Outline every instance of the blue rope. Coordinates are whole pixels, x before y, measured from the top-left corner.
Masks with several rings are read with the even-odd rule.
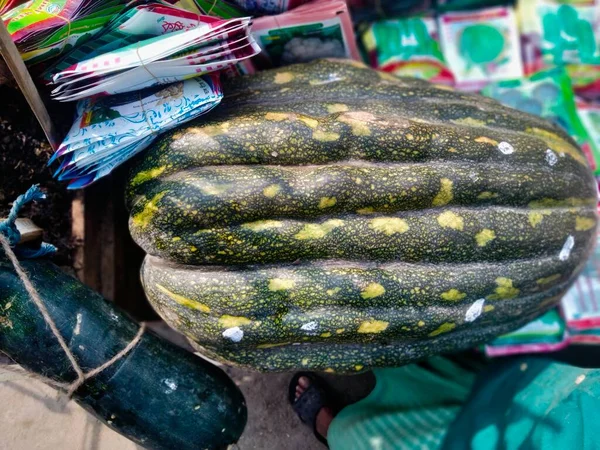
[[[33,201],[38,201],[46,198],[45,194],[40,190],[38,185],[33,185],[26,193],[18,197],[14,202],[10,212],[8,218],[0,223],[0,233],[7,237],[11,247],[16,247],[22,237],[16,226],[16,221],[20,210],[27,204]],[[56,252],[56,247],[50,244],[43,243],[39,249],[31,249],[23,247],[16,248],[16,254],[20,257],[26,259],[32,259],[52,254]]]

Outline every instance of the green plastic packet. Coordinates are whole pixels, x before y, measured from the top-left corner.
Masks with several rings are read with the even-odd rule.
[[[593,170],[599,174],[600,154],[592,145],[588,133],[577,112],[575,97],[569,77],[562,68],[557,67],[543,71],[522,79],[499,82],[488,86],[482,90],[482,94],[493,98],[510,107],[532,114],[540,116],[561,126],[567,131],[584,151]]]
[[[404,19],[393,19],[374,22],[363,28],[360,37],[370,65],[381,70],[400,76],[410,76],[428,80],[435,83],[453,85],[454,77],[446,64],[440,45],[437,24],[434,18],[425,16],[417,16]]]

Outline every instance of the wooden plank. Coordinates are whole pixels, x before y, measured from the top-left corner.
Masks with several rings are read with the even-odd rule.
[[[31,242],[42,238],[43,234],[43,229],[37,226],[32,220],[25,218],[18,218],[15,223],[16,227],[21,234],[21,237],[19,243]],[[5,218],[0,218],[1,223],[4,219]]]
[[[0,19],[0,53],[4,59],[8,68],[12,74],[40,124],[50,144],[55,151],[59,147],[60,141],[55,127],[36,87],[14,43],[3,22]]]

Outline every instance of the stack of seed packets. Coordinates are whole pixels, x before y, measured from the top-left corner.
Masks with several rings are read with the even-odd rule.
[[[158,86],[140,91],[106,97],[88,98],[77,103],[76,119],[68,134],[51,159],[49,165],[58,160],[60,164],[55,175],[60,180],[69,180],[68,189],[82,188],[109,174],[114,169],[147,147],[158,135],[206,113],[219,104],[223,96],[218,75],[212,74],[202,77],[194,78],[164,86]]]
[[[60,101],[73,101],[96,95],[108,95],[129,92],[161,84],[166,84],[225,69],[260,52],[260,48],[249,33],[250,18],[235,18],[227,20],[217,20],[199,23],[195,28],[175,32],[141,41],[75,64],[53,76],[52,80],[57,86],[52,92],[53,97]]]
[[[67,69],[80,62],[150,38],[196,27],[202,23],[211,23],[220,22],[218,18],[200,15],[193,12],[156,2],[137,2],[132,4],[109,22],[93,39],[67,53],[57,61],[48,66],[42,77],[47,82],[51,82],[54,75]]]
[[[16,45],[24,61],[29,65],[35,64],[59,55],[63,52],[89,39],[101,30],[114,16],[122,11],[126,4],[126,0],[54,0],[50,2],[46,0],[31,0],[8,11],[2,17],[3,22]]]

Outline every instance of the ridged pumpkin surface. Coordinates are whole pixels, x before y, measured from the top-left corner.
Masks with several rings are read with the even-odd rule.
[[[149,254],[141,273],[149,301],[166,320],[216,357],[262,370],[291,370],[297,368],[349,372],[376,366],[397,365],[432,354],[466,348],[522,325],[555,304],[576,276],[589,253],[596,230],[596,184],[582,152],[562,130],[542,119],[504,107],[493,100],[439,88],[421,81],[393,78],[352,62],[320,61],[273,70],[229,82],[222,105],[201,122],[186,126],[158,140],[135,169],[128,186],[131,234]]]

